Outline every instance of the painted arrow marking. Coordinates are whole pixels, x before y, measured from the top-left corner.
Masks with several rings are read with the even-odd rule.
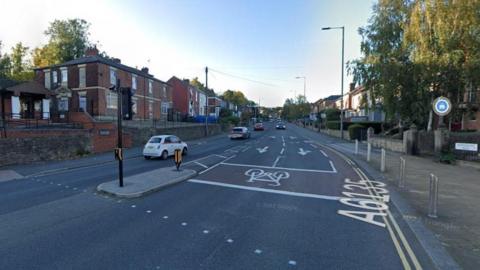
[[[298,154],[305,156],[307,154],[311,152],[312,151],[306,150],[302,149],[304,148],[299,148],[299,150]]]
[[[263,147],[265,148],[257,148],[257,150],[259,153],[263,153],[267,152],[269,147],[267,146]]]

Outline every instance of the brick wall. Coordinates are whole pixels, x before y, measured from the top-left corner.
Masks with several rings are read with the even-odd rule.
[[[15,164],[22,164],[37,161],[42,161],[62,159],[69,159],[77,157],[80,155],[89,153],[92,151],[91,146],[91,136],[88,132],[66,135],[54,131],[49,134],[50,136],[43,136],[32,138],[6,138],[0,139],[0,166]],[[56,134],[54,137],[50,135]]]

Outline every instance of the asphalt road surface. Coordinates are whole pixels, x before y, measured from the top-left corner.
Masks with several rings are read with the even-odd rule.
[[[200,140],[191,145],[185,166],[200,172],[194,178],[142,198],[127,200],[110,197],[96,193],[95,188],[98,184],[116,179],[116,164],[112,162],[63,171],[38,173],[23,179],[0,183],[0,269],[433,269],[432,263],[389,199],[388,187],[365,174],[354,162],[332,149],[320,134],[314,138],[305,135],[306,131],[293,125],[288,125],[286,130],[276,130],[268,123],[265,131],[253,132],[250,140],[231,141],[224,136]],[[140,156],[125,161],[125,176],[131,175],[158,168],[173,165],[173,160],[145,160]],[[221,162],[212,163],[213,157]]]

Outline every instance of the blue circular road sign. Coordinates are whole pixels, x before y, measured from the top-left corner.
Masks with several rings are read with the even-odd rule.
[[[444,116],[448,114],[451,110],[451,103],[449,99],[445,97],[439,97],[433,101],[433,109],[436,114],[440,116]]]

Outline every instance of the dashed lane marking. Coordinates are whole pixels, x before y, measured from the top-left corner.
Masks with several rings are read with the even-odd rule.
[[[276,167],[276,166],[279,161],[281,157],[282,156],[277,156],[276,160],[274,162],[272,167]]]
[[[285,150],[285,148],[282,148],[281,152],[280,150],[280,155],[284,155],[283,154]]]
[[[322,150],[319,151],[323,154],[321,155],[325,155],[323,156],[328,157],[328,155]]]
[[[209,167],[197,161],[194,162],[194,163],[206,169],[210,168]]]

